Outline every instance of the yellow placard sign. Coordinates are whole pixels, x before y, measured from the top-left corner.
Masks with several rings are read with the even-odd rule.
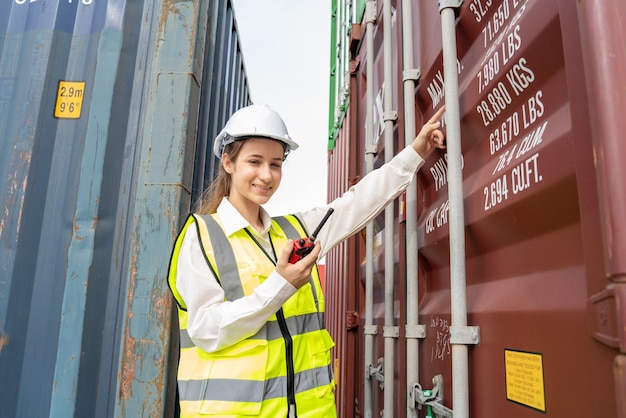
[[[54,115],[57,118],[63,118],[76,119],[80,118],[81,114],[85,88],[85,82],[67,81],[60,81],[59,84]]]
[[[527,406],[540,411],[545,412],[546,408],[544,379],[543,366],[543,359],[541,354],[510,350],[506,349],[505,354],[506,390],[506,396],[508,400]]]

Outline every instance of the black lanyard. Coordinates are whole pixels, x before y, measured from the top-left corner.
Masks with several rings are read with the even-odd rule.
[[[276,252],[271,238],[271,234],[268,230],[268,236],[270,244],[272,250],[273,258],[269,255],[265,249],[258,241],[249,230],[247,227],[243,229],[245,230],[245,231],[266,256],[275,266],[277,262],[277,257]]]

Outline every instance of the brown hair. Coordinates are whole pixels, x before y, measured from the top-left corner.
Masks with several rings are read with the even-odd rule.
[[[229,196],[231,185],[231,174],[226,172],[221,161],[220,160],[219,171],[217,176],[204,191],[195,205],[195,212],[201,214],[211,214],[216,212],[217,208],[225,196]],[[235,162],[242,147],[245,141],[236,141],[224,147],[223,155],[227,154],[231,161]]]

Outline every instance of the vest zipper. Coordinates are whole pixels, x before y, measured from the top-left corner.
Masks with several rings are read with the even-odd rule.
[[[287,374],[287,388],[288,414],[293,405],[294,415],[297,418],[297,412],[295,398],[295,369],[293,361],[293,341],[289,332],[282,307],[276,313],[277,321],[282,335],[285,342]],[[246,227],[244,230],[273,264],[276,265],[277,255],[271,238],[271,234],[268,231],[268,237],[274,258],[272,258],[254,236]]]
[[[294,411],[296,407],[295,396],[295,376],[293,358],[293,342],[290,333],[289,333],[282,308],[280,308],[276,314],[279,326],[285,343],[287,374],[287,393],[288,405],[293,405]],[[297,409],[296,411],[296,418],[297,416]]]

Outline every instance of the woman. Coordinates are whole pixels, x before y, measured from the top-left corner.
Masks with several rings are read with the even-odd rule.
[[[388,163],[369,174],[342,196],[328,205],[295,215],[271,218],[261,206],[269,200],[280,184],[282,164],[287,154],[298,146],[290,137],[280,116],[267,106],[251,105],[236,112],[215,140],[213,150],[221,162],[220,173],[202,198],[196,213],[190,216],[176,241],[170,266],[169,284],[178,305],[181,334],[181,350],[178,375],[181,417],[219,416],[224,417],[241,416],[319,418],[336,416],[330,355],[334,343],[323,325],[324,300],[315,261],[340,242],[359,231],[406,188],[423,162],[423,157],[433,148],[443,148],[443,133],[437,128],[444,109],[439,110],[423,127],[413,142]],[[289,263],[294,240],[308,236],[331,207],[335,211],[318,234],[319,239],[310,253],[297,262]]]

